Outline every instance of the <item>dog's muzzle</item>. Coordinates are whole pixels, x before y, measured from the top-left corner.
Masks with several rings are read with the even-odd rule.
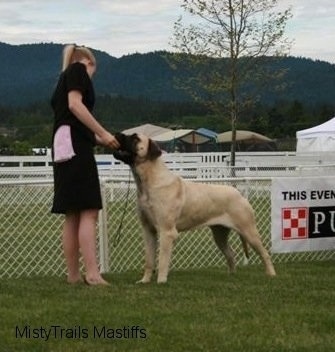
[[[126,144],[126,135],[122,133],[119,132],[114,135],[116,139],[120,145],[120,149],[123,150]]]
[[[120,160],[129,165],[132,165],[134,162],[134,155],[131,150],[131,148],[130,137],[122,133],[116,133],[115,136],[120,145],[120,146],[118,150],[113,152],[113,156],[117,159]]]

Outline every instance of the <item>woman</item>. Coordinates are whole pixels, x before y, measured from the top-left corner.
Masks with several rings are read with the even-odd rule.
[[[115,137],[99,124],[92,114],[95,98],[92,77],[96,70],[96,59],[89,48],[72,45],[66,45],[63,51],[63,60],[62,71],[51,100],[51,104],[54,111],[53,147],[54,183],[54,195],[52,213],[65,214],[65,219],[62,236],[63,249],[67,267],[67,283],[76,283],[82,281],[80,272],[79,255],[81,251],[85,269],[84,281],[90,285],[108,285],[100,273],[96,256],[96,225],[98,213],[102,206],[100,187],[97,168],[94,156],[94,146],[98,143],[116,150],[119,146]]]

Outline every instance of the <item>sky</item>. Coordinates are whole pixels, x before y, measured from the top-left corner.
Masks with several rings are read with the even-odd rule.
[[[181,5],[183,0],[33,0],[0,0],[0,41],[12,45],[39,43],[58,43],[62,44],[73,43],[86,46],[106,52],[115,57],[136,53],[145,53],[158,50],[164,50],[173,51],[169,43],[172,39],[174,23],[183,12]],[[296,56],[327,61],[335,64],[335,0],[278,0],[280,10],[292,6],[293,18],[289,20],[286,30],[286,36],[293,41],[290,54]]]

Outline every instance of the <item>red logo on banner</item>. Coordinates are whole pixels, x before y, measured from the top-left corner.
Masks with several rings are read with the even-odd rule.
[[[300,239],[304,239],[308,238],[308,208],[302,207],[297,208],[282,208],[282,240]]]

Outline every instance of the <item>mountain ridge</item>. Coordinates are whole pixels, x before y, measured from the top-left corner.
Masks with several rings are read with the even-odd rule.
[[[98,69],[94,79],[97,95],[123,96],[136,98],[143,97],[155,101],[186,101],[191,99],[185,93],[175,87],[173,78],[176,73],[170,68],[164,57],[168,53],[159,51],[142,54],[136,53],[123,56],[119,58],[114,57],[105,52],[93,49],[98,61]],[[0,42],[0,106],[25,106],[43,101],[49,100],[51,93],[59,75],[61,64],[61,56],[64,45],[60,44],[48,43],[13,45]],[[269,99],[274,99],[286,101],[299,101],[304,104],[334,104],[335,92],[335,65],[324,61],[289,56],[281,60],[281,67],[289,69],[284,79],[287,84],[287,88],[275,97],[269,97],[267,91],[261,91],[262,103],[269,103]]]

